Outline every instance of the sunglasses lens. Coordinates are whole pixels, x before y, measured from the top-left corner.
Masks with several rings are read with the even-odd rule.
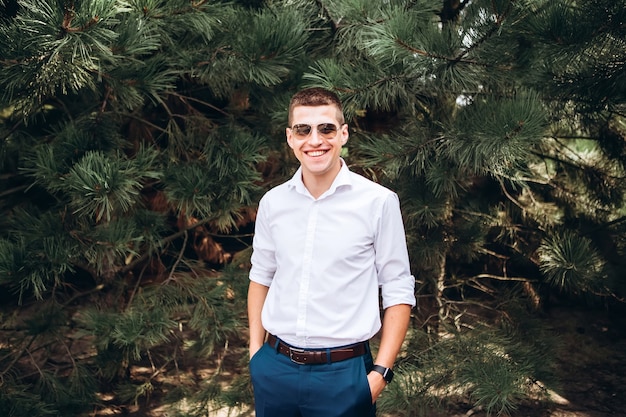
[[[311,126],[306,124],[297,124],[299,125],[294,125],[292,128],[292,132],[297,136],[301,137],[305,137],[309,135],[311,131]]]
[[[337,131],[337,127],[333,124],[325,123],[327,124],[321,124],[316,127],[318,131],[322,136],[326,138],[330,138],[334,137]]]

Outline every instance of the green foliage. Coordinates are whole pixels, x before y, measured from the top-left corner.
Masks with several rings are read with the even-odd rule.
[[[31,392],[31,387],[27,385],[21,385],[11,378],[6,378],[0,392],[0,412],[7,417],[26,417],[34,415],[43,416],[53,416],[58,415],[57,410],[54,404],[47,404],[42,401],[40,396]]]
[[[539,322],[526,314],[521,308],[510,305],[508,311],[514,320],[489,328],[478,326],[470,331],[455,332],[453,337],[446,337],[433,341],[432,337],[419,330],[411,334],[406,356],[399,361],[394,384],[387,387],[378,403],[378,410],[404,416],[424,416],[435,410],[444,410],[452,404],[459,402],[482,407],[488,415],[512,415],[523,399],[529,396],[543,395],[541,387],[555,382],[551,371],[555,339],[544,331]]]
[[[380,410],[406,416],[459,401],[482,407],[491,414],[511,414],[530,395],[535,381],[548,382],[549,339],[528,317],[509,307],[527,300],[541,308],[544,290],[566,298],[598,297],[608,304],[624,297],[626,114],[624,100],[624,1],[477,0],[468,2],[334,0],[320,3],[303,0],[235,1],[138,0],[36,1],[1,2],[0,35],[0,291],[3,301],[0,350],[0,415],[79,415],[114,404],[139,408],[158,400],[179,415],[207,415],[220,405],[245,408],[251,401],[245,338],[246,288],[255,205],[263,192],[291,175],[295,164],[283,139],[288,99],[297,88],[314,85],[330,88],[341,96],[351,131],[344,158],[352,168],[397,191],[400,196],[420,304],[396,380],[381,398]],[[201,377],[189,382],[182,376],[188,368]],[[234,379],[226,379],[225,362],[236,369]],[[97,398],[104,390],[115,397],[109,404]]]
[[[511,176],[520,171],[524,172],[527,164],[528,150],[533,148],[540,141],[545,130],[545,109],[536,94],[531,93],[527,96],[520,92],[515,98],[501,99],[490,97],[481,97],[469,106],[464,106],[460,111],[447,135],[450,139],[440,146],[441,153],[451,159],[455,165],[468,170],[472,174],[483,174],[490,173],[495,176]]]
[[[579,292],[602,290],[604,261],[593,245],[590,239],[584,237],[576,236],[571,230],[564,233],[553,233],[544,240],[539,250],[539,255],[541,263],[541,268],[547,282],[558,289],[568,292]]]
[[[263,139],[246,130],[235,128],[224,128],[213,131],[198,151],[198,157],[193,162],[182,160],[170,165],[166,172],[166,180],[170,186],[166,191],[168,198],[176,207],[178,211],[192,216],[209,217],[220,217],[235,211],[230,208],[251,204],[257,189],[255,182],[260,179],[255,166],[265,159],[259,152],[263,149]],[[235,224],[234,218],[220,220],[225,230]],[[206,171],[213,172],[213,176],[207,176]]]

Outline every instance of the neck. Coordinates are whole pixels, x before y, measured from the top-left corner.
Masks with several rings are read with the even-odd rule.
[[[340,171],[342,164],[340,159],[336,166],[336,168],[321,175],[315,175],[309,172],[303,171],[302,174],[302,179],[305,186],[311,195],[316,199],[318,198],[325,192],[330,188],[333,182]]]

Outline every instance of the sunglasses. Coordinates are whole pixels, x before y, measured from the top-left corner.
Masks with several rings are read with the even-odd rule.
[[[315,126],[319,135],[325,139],[331,139],[335,137],[337,133],[338,127],[331,123],[323,123]],[[291,127],[292,133],[298,138],[303,139],[309,136],[312,130],[313,126],[306,124],[296,124]]]

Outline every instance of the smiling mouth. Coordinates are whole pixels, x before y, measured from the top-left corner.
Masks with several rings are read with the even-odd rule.
[[[321,156],[325,154],[328,151],[324,150],[315,150],[317,151],[312,151],[306,152],[307,155],[313,157]]]

